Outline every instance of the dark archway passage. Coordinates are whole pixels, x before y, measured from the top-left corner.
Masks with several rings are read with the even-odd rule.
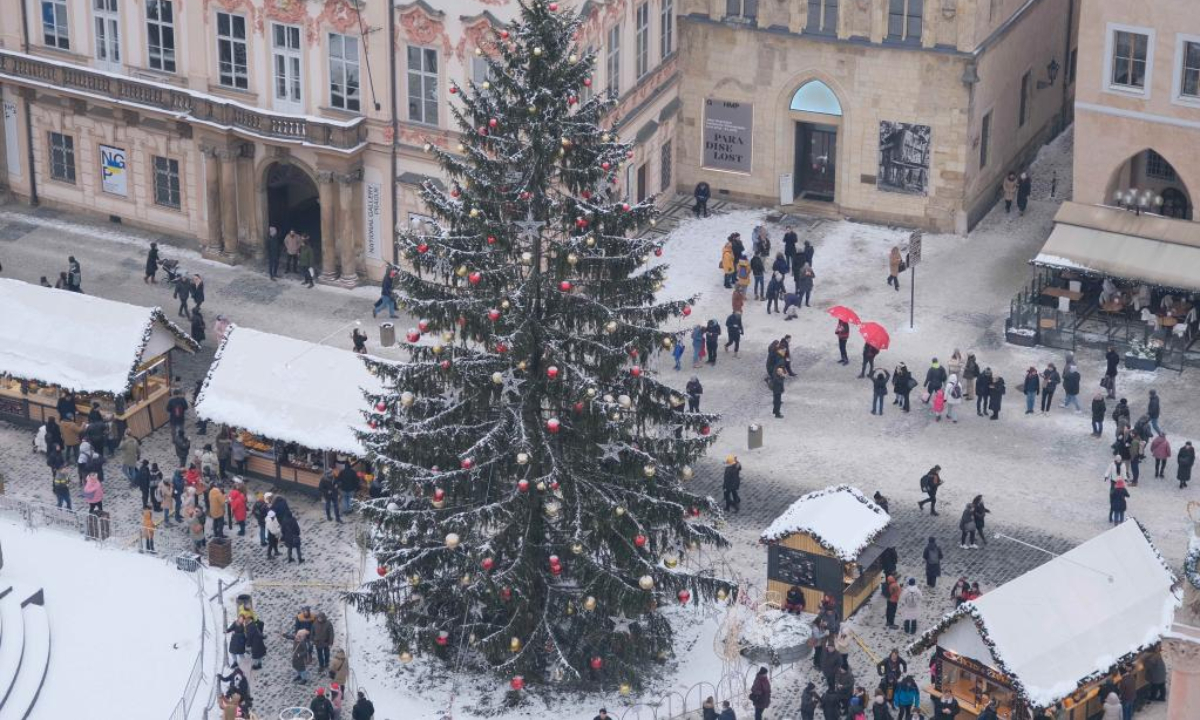
[[[278,229],[280,238],[292,230],[309,236],[314,260],[314,267],[321,268],[321,212],[317,186],[311,177],[301,168],[291,163],[275,162],[267,168],[265,178],[268,224]]]

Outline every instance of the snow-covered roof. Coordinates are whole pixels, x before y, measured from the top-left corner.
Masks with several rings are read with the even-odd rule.
[[[0,280],[0,373],[83,392],[124,393],[129,389],[139,364],[174,347],[192,352],[198,347],[187,334],[167,319],[159,308],[141,307],[74,292],[54,289],[10,279]]]
[[[241,428],[270,439],[297,443],[310,449],[329,450],[361,457],[366,454],[355,430],[369,430],[363,414],[369,408],[363,392],[381,392],[383,387],[379,379],[369,372],[362,357],[353,352],[232,325],[216,354],[197,401],[197,415],[212,422]]]
[[[774,543],[794,533],[805,533],[846,562],[855,561],[861,553],[889,524],[890,516],[879,506],[867,498],[857,489],[847,485],[837,485],[804,495],[773,521],[760,537],[760,543]]]
[[[1043,708],[1064,699],[1082,685],[1108,673],[1112,667],[1157,642],[1168,631],[1180,599],[1175,590],[1177,580],[1139,524],[1131,520],[1105,532],[950,613],[909,649],[914,655],[935,644],[995,668],[1009,677],[1018,693],[1035,708]]]

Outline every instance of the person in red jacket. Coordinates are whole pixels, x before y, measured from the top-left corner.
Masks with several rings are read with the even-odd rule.
[[[240,480],[235,483],[228,497],[228,504],[233,520],[239,527],[238,536],[245,536],[245,527],[247,516],[247,498],[245,492],[244,484]]]
[[[839,350],[840,354],[840,364],[847,365],[849,361],[846,349],[848,339],[850,332],[848,323],[840,319],[835,330],[835,334],[838,339]]]
[[[750,699],[755,711],[755,720],[763,720],[764,716],[764,712],[770,705],[771,686],[767,667],[760,667],[757,674],[750,693]]]

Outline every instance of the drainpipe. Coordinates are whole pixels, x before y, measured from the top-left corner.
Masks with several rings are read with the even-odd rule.
[[[394,45],[396,34],[396,14],[393,0],[388,0],[388,44],[390,68],[389,80],[390,84],[389,91],[392,135],[391,140],[391,158],[390,197],[393,222],[391,247],[392,265],[398,265],[399,261],[395,235],[395,228],[399,226],[400,221],[398,217],[399,208],[397,197],[398,184],[397,179],[398,167],[397,143],[399,126],[397,96],[397,53]]]
[[[35,152],[33,142],[33,128],[31,114],[31,107],[28,97],[22,93],[24,115],[26,130],[27,152],[27,160],[29,167],[29,204],[36,207],[39,203],[34,167]],[[22,36],[22,53],[29,54],[29,38],[27,5],[26,0],[21,0]]]
[[[1069,96],[1069,84],[1067,75],[1072,71],[1070,66],[1072,39],[1072,28],[1074,21],[1075,0],[1068,0],[1068,9],[1066,23],[1064,56],[1063,71],[1062,102],[1060,110],[1060,121],[1061,125],[1060,132],[1066,129],[1068,116]]]

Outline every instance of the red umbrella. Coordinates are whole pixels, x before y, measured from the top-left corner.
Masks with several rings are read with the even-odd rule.
[[[874,322],[868,322],[860,325],[858,330],[866,343],[880,350],[884,350],[888,348],[890,343],[890,337],[886,330],[880,325]]]
[[[852,309],[839,305],[830,308],[827,312],[832,316],[839,320],[852,324],[859,325],[861,321],[857,314]]]

